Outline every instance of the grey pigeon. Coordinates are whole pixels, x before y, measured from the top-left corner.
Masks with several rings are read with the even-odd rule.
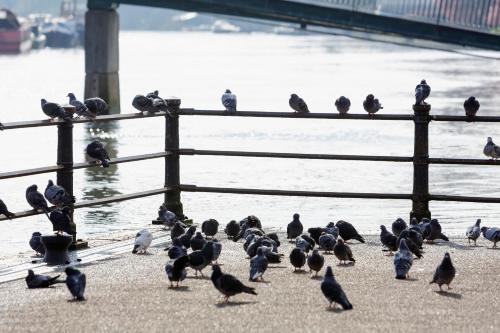
[[[109,106],[106,101],[99,97],[91,97],[89,98],[84,100],[84,102],[83,102],[90,112],[95,116],[100,114],[104,114],[108,113],[109,109]]]
[[[347,241],[351,239],[354,239],[362,243],[366,243],[365,242],[364,238],[360,235],[351,223],[341,220],[339,220],[336,224],[336,226],[339,230],[339,234],[341,238],[345,241]]]
[[[421,105],[428,104],[424,102],[429,96],[431,92],[431,88],[430,87],[426,82],[426,80],[421,80],[420,84],[416,85],[415,91],[416,105]]]
[[[472,96],[465,100],[464,104],[463,104],[466,115],[466,117],[471,118],[473,118],[476,114],[480,107],[480,104],[478,100],[473,96]]]
[[[247,228],[242,237],[246,239],[249,236],[247,235],[253,234],[257,236],[263,236],[264,234],[264,233],[261,229],[255,228]]]
[[[410,225],[408,227],[409,230],[413,230],[417,232],[418,232],[421,236],[423,231],[421,227],[422,227],[418,222],[417,218],[416,217],[412,217],[410,221]]]
[[[47,288],[54,284],[60,282],[56,280],[61,276],[59,275],[52,277],[51,276],[35,274],[33,270],[29,269],[28,274],[25,279],[27,285],[29,289],[42,288]]]
[[[319,243],[319,238],[321,235],[325,230],[325,228],[317,227],[312,227],[314,228],[309,228],[307,231],[312,239],[317,243]]]
[[[38,256],[38,254],[42,255],[45,254],[45,249],[41,242],[41,236],[42,236],[40,232],[33,232],[29,242],[30,247],[35,251]]]
[[[162,204],[159,208],[158,212],[158,216],[157,220],[162,221],[165,226],[165,228],[169,227],[170,228],[174,226],[174,225],[178,220],[176,214],[168,210],[164,204]]]
[[[208,265],[210,264],[213,258],[213,254],[214,250],[213,243],[212,241],[207,241],[201,250],[196,250],[188,255],[189,259],[189,266],[195,270],[196,277],[199,271],[203,277],[202,270]]]
[[[183,255],[177,258],[170,261],[166,264],[165,269],[167,276],[171,284],[172,289],[174,287],[172,282],[176,282],[176,287],[179,287],[179,283],[185,279],[187,275],[186,267],[189,262],[189,258],[187,255]]]
[[[190,226],[186,232],[178,237],[183,245],[186,249],[190,248],[191,246],[190,242],[196,231],[196,226]]]
[[[483,227],[482,226],[481,231],[483,234],[484,238],[485,238],[494,243],[492,247],[493,248],[497,248],[496,242],[500,242],[500,228],[493,228]]]
[[[340,96],[335,102],[335,104],[337,111],[341,114],[347,114],[350,108],[351,104],[350,100],[344,96]]]
[[[287,229],[287,239],[291,239],[290,240],[294,239],[302,234],[303,230],[303,226],[300,220],[300,215],[296,212],[293,216],[293,220],[288,224]]]
[[[78,116],[78,118],[83,117],[90,119],[93,121],[95,120],[96,114],[92,113],[84,103],[76,99],[75,95],[72,93],[70,93],[66,96],[69,97],[69,104],[75,107],[75,112]]]
[[[269,238],[275,242],[277,247],[279,247],[281,244],[279,240],[278,234],[275,232],[269,232],[271,233],[266,233],[265,236]]]
[[[331,234],[336,239],[338,238],[339,234],[339,230],[337,226],[336,226],[334,222],[329,222],[325,228],[325,232],[328,234]]]
[[[335,245],[333,250],[335,255],[341,264],[344,262],[345,264],[347,261],[355,263],[355,260],[353,256],[352,251],[348,245],[342,240],[344,239],[338,239],[336,245]]]
[[[450,285],[455,276],[456,272],[455,268],[452,263],[449,252],[446,252],[442,261],[440,265],[437,267],[432,280],[429,284],[433,284],[434,283],[438,284],[441,292],[443,284],[447,285],[447,290],[451,289],[449,285]]]
[[[394,263],[396,275],[396,279],[405,279],[409,277],[409,271],[413,263],[413,255],[409,249],[406,243],[406,239],[401,239],[399,246],[399,248],[394,257]]]
[[[467,235],[469,246],[472,239],[474,241],[474,245],[477,246],[476,242],[479,237],[481,233],[480,222],[481,224],[481,219],[477,219],[476,223],[472,226],[468,227],[466,231],[466,237]]]
[[[98,141],[93,141],[86,147],[86,151],[89,156],[94,159],[100,162],[104,168],[110,167],[109,166],[110,158],[103,144]]]
[[[168,249],[165,250],[169,251],[167,253],[170,259],[175,259],[179,257],[187,255],[187,251],[186,249],[179,238],[173,238],[172,243]]]
[[[153,99],[158,98],[159,98],[159,92],[158,90],[154,90],[154,91],[147,94],[146,97],[149,98]]]
[[[258,237],[257,235],[253,234],[249,234],[245,239],[245,241],[243,245],[243,249],[246,251],[247,251],[249,246],[253,243],[256,237]]]
[[[75,203],[75,197],[71,195],[61,186],[54,184],[52,180],[49,180],[46,188],[44,194],[46,199],[52,204],[56,206],[71,205]]]
[[[48,212],[49,213],[50,211],[47,202],[44,197],[39,191],[38,193],[38,189],[37,185],[32,185],[27,188],[26,193],[26,199],[29,204],[35,211],[42,210],[48,218],[49,218]]]
[[[258,248],[262,248],[265,255],[269,263],[281,263],[281,255],[273,251],[271,247],[263,246],[261,246]]]
[[[484,155],[493,159],[498,159],[500,156],[500,147],[494,144],[494,143],[491,137],[488,137],[487,139],[487,143],[484,148],[483,151]]]
[[[191,238],[190,243],[190,247],[191,247],[193,251],[200,250],[203,248],[207,241],[206,240],[203,236],[201,232],[196,232],[196,234]]]
[[[381,104],[378,99],[375,98],[373,94],[369,94],[363,102],[363,106],[366,112],[368,112],[370,116],[371,115],[377,112],[381,109],[383,109],[382,105]]]
[[[421,249],[421,245],[419,245],[421,240],[422,239],[420,234],[419,234],[413,230],[404,230],[400,235],[397,240],[397,247],[399,248],[400,241],[404,239],[406,240],[406,244],[409,249],[416,257],[421,258],[423,257]]]
[[[408,227],[405,221],[401,218],[397,218],[392,224],[392,232],[397,238],[400,234],[400,233]]]
[[[217,220],[213,219],[208,219],[202,223],[201,228],[202,232],[208,237],[212,237],[213,238],[217,233],[219,224]]]
[[[71,208],[65,207],[61,209],[58,208],[53,210],[50,214],[49,218],[52,224],[53,230],[59,233],[65,232],[72,235],[76,233],[76,225],[72,222],[71,215]]]
[[[320,249],[321,249],[327,253],[331,253],[336,243],[336,240],[334,236],[330,234],[323,232],[319,239],[319,244],[318,242]]]
[[[9,211],[5,203],[0,198],[0,215],[2,215],[2,214],[6,217],[10,219],[15,216],[15,214]]]
[[[142,113],[146,112],[150,113],[154,113],[157,111],[153,105],[153,98],[148,97],[139,94],[135,96],[132,102],[132,106],[138,110]]]
[[[437,219],[431,219],[430,223],[429,224],[429,233],[430,234],[426,235],[426,240],[432,242],[437,239],[441,239],[445,241],[449,241],[448,237],[447,237],[443,234],[442,233],[442,229]]]
[[[295,243],[296,247],[301,249],[307,254],[311,251],[312,251],[314,247],[314,243],[309,240],[301,236],[297,237]]]
[[[307,259],[307,264],[310,269],[311,273],[314,271],[316,272],[315,276],[317,276],[319,271],[321,270],[324,264],[324,257],[320,254],[319,253],[317,249],[314,249],[312,253]]]
[[[221,243],[216,239],[215,238],[212,240],[213,244],[213,250],[212,263],[213,261],[216,265],[218,263],[218,259],[222,251],[222,243]]]
[[[242,283],[237,278],[232,275],[223,273],[221,270],[219,265],[213,265],[212,270],[211,280],[215,288],[225,296],[225,302],[228,302],[229,298],[230,297],[240,293],[246,293],[250,294],[257,295],[257,294],[253,288],[246,286]]]
[[[291,96],[289,100],[289,104],[292,109],[297,113],[309,113],[309,111],[307,105],[303,99],[301,98],[296,94],[291,94]]]
[[[265,254],[264,253],[264,248],[260,246],[257,250],[256,256],[253,257],[250,261],[250,271],[249,280],[255,282],[259,279],[263,280],[263,275],[266,270],[268,266],[268,260]]]
[[[70,267],[66,267],[65,272],[67,276],[66,279],[66,284],[69,290],[72,295],[77,301],[81,301],[85,300],[84,295],[86,284],[86,278],[85,274],[74,268]]]
[[[231,91],[232,90],[226,89],[225,93],[222,95],[221,100],[224,107],[226,111],[231,112],[236,112],[237,110],[237,100],[236,95],[231,92]]]
[[[384,225],[381,225],[380,228],[381,231],[380,238],[381,243],[388,249],[390,254],[392,254],[392,252],[397,250],[397,246],[396,245],[397,241],[397,237],[388,231]]]
[[[322,292],[328,301],[329,303],[329,307],[330,309],[333,302],[335,307],[337,303],[340,304],[344,310],[351,310],[353,307],[339,283],[336,280],[333,274],[332,266],[327,266],[326,270],[325,275],[321,284],[321,288]]]
[[[226,226],[224,230],[229,239],[234,238],[238,235],[240,231],[240,227],[239,223],[234,220],[231,220]]]
[[[151,244],[153,237],[152,233],[146,229],[141,230],[138,234],[136,234],[134,245],[132,252],[132,253],[136,254],[139,253],[146,254],[148,249]]]
[[[290,261],[292,265],[293,267],[294,265],[294,271],[299,270],[305,265],[306,261],[306,256],[304,252],[301,248],[295,247],[291,252],[289,256]]]
[[[70,117],[66,112],[62,106],[56,103],[48,102],[44,99],[41,99],[41,107],[43,112],[52,120],[55,118],[60,118],[66,120],[70,120]]]
[[[178,221],[174,224],[174,225],[171,230],[171,239],[177,238],[178,237],[185,233],[185,231],[182,223]]]

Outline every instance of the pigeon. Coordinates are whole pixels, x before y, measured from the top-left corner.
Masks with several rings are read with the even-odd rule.
[[[49,180],[46,188],[44,194],[46,199],[52,204],[56,206],[71,205],[75,203],[75,197],[71,195],[61,186],[54,184],[52,180]]]
[[[217,233],[219,224],[217,220],[213,219],[208,219],[202,223],[201,228],[202,232],[208,237],[208,236],[213,238]]]
[[[497,248],[496,242],[500,242],[500,228],[493,228],[483,227],[482,226],[481,231],[483,234],[484,238],[485,238],[494,243],[492,247],[493,248]]]
[[[465,100],[464,104],[463,104],[466,115],[467,118],[471,118],[475,116],[480,107],[480,104],[478,100],[473,96],[472,96]]]
[[[189,258],[186,254],[176,258],[170,261],[166,264],[165,269],[167,276],[171,284],[171,288],[173,288],[173,282],[176,282],[176,287],[179,287],[179,283],[185,279],[187,275],[186,267],[189,262]]]
[[[178,220],[176,214],[168,210],[164,204],[162,204],[159,208],[158,212],[158,216],[157,221],[162,221],[165,226],[165,228],[169,227],[170,228],[174,226],[174,225]]]
[[[350,100],[344,96],[340,96],[335,102],[335,104],[337,111],[341,114],[347,114],[350,108],[351,104]]]
[[[426,240],[432,242],[436,239],[441,239],[445,241],[449,241],[448,237],[447,237],[441,232],[442,230],[441,226],[438,221],[437,219],[432,219],[429,224],[428,229],[429,227],[429,233],[430,234],[426,235]]]
[[[289,256],[291,264],[294,266],[294,271],[299,270],[305,265],[306,261],[306,256],[304,252],[301,248],[295,247],[291,252]]]
[[[321,249],[326,253],[331,253],[336,243],[336,240],[334,236],[330,234],[323,232],[319,239],[318,243],[320,248]]]
[[[50,214],[49,218],[51,222],[53,227],[53,231],[60,233],[64,232],[71,235],[76,234],[76,226],[72,223],[71,216],[71,210],[69,207],[65,207],[62,209],[54,209]]]
[[[256,256],[253,257],[250,261],[250,270],[249,281],[256,282],[259,277],[262,281],[263,279],[263,275],[266,270],[268,266],[268,260],[265,254],[264,253],[264,248],[260,246],[257,250]]]
[[[398,249],[403,239],[406,241],[406,245],[409,250],[419,259],[423,257],[421,249],[417,243],[413,241],[413,237],[411,236],[410,235],[410,231],[406,230],[404,230],[397,239],[397,247]]]
[[[392,224],[392,232],[397,238],[400,234],[400,233],[408,227],[405,221],[401,218],[397,218]]]
[[[351,239],[354,239],[362,243],[366,243],[363,237],[359,235],[357,231],[354,227],[353,225],[348,222],[341,220],[339,220],[336,224],[336,226],[339,230],[339,234],[341,238],[345,241],[347,241]]]
[[[381,104],[378,99],[375,98],[373,94],[369,94],[363,102],[363,106],[366,112],[368,112],[370,116],[371,115],[377,112],[381,109],[383,109],[382,105]]]
[[[37,255],[44,255],[45,253],[45,249],[42,243],[41,242],[41,238],[42,234],[39,232],[33,232],[33,233],[29,242],[30,247],[35,251]]]
[[[109,106],[106,101],[105,102],[102,98],[96,97],[90,97],[92,98],[85,99],[83,103],[94,116],[101,114],[107,114],[109,110]]]
[[[240,221],[240,231],[236,237],[233,237],[233,241],[238,241],[241,237],[245,238],[244,235],[245,235],[247,230],[251,228],[256,228],[262,230],[262,226],[260,221],[256,216],[252,215],[249,216]]]
[[[477,246],[476,242],[479,237],[481,233],[480,222],[481,224],[481,219],[477,219],[476,223],[472,226],[468,227],[466,231],[466,237],[467,235],[469,246],[472,239],[474,242],[474,246]]]
[[[299,248],[307,254],[314,249],[314,242],[311,242],[312,239],[309,239],[309,240],[305,238],[301,236],[297,237],[295,243],[297,248]]]
[[[48,212],[49,213],[50,211],[47,202],[44,197],[39,191],[38,193],[38,189],[37,185],[32,185],[27,188],[26,193],[26,199],[29,204],[35,211],[42,210],[48,218],[49,218]]]
[[[56,103],[48,102],[44,99],[41,99],[41,106],[42,110],[46,115],[50,117],[50,120],[53,120],[55,118],[60,118],[65,120],[69,120],[71,118],[69,114],[67,114],[64,108],[60,105]]]
[[[149,98],[153,99],[157,98],[161,98],[159,96],[159,92],[158,90],[154,90],[154,91],[147,94],[146,97]]]
[[[272,248],[265,246],[261,246],[258,248],[262,248],[265,255],[269,263],[281,263],[281,255],[272,251]]]
[[[422,222],[418,225],[420,228],[422,233],[423,239],[425,239],[429,236],[430,232],[430,219],[426,218],[422,218],[421,221]]]
[[[171,245],[167,250],[168,257],[171,259],[175,259],[179,257],[187,255],[187,251],[186,249],[179,238],[174,238]]]
[[[288,224],[287,229],[287,239],[294,239],[302,234],[303,230],[303,226],[299,219],[300,215],[296,212],[293,216],[293,220]]]
[[[95,121],[96,114],[92,113],[86,105],[82,102],[76,99],[75,95],[72,93],[70,93],[66,96],[69,97],[69,104],[75,107],[75,111],[78,116],[78,118],[83,117],[90,119],[93,121]]]
[[[310,228],[307,230],[311,238],[312,237],[316,243],[319,243],[319,238],[321,235],[325,230],[325,228],[317,227],[313,227],[315,228]]]
[[[29,269],[28,274],[25,279],[27,285],[29,289],[42,288],[47,288],[54,284],[60,282],[56,280],[61,276],[59,275],[53,277],[45,275],[41,275],[35,274],[33,270]]]
[[[169,110],[167,101],[162,98],[158,97],[157,97],[153,99],[153,107],[154,111],[153,112],[163,111],[168,115],[171,117],[172,117],[172,115]]]
[[[231,220],[226,226],[224,230],[229,239],[234,238],[238,235],[240,231],[240,227],[239,223],[234,220]]]
[[[187,231],[183,234],[177,237],[178,238],[179,238],[183,246],[187,249],[191,247],[191,240],[196,231],[196,226],[190,226]]]
[[[433,284],[434,283],[438,284],[441,292],[443,284],[447,285],[447,290],[451,289],[449,285],[450,285],[455,276],[456,272],[455,268],[452,263],[449,252],[446,252],[442,261],[440,265],[437,267],[432,280],[429,284]]]
[[[343,239],[338,239],[336,245],[335,245],[333,250],[336,257],[337,257],[341,264],[346,262],[349,261],[354,263],[356,261],[353,257],[352,251],[349,246],[345,243],[344,243]]]
[[[339,230],[337,226],[336,227],[334,222],[329,222],[325,228],[325,232],[328,234],[331,234],[336,239],[338,238],[339,234]]]
[[[216,239],[215,238],[212,240],[213,244],[213,251],[212,262],[216,262],[214,263],[217,264],[218,259],[222,251],[222,243],[221,243]]]
[[[279,238],[276,232],[270,232],[272,233],[267,233],[264,235],[268,238],[269,238],[275,242],[277,247],[279,247],[281,244],[279,240]]]
[[[196,250],[188,255],[189,259],[189,266],[195,270],[196,277],[199,271],[203,277],[202,270],[208,265],[210,264],[213,258],[213,254],[214,250],[213,243],[212,241],[207,241],[201,250]]]
[[[341,305],[344,310],[351,310],[353,307],[347,298],[342,288],[333,275],[333,271],[331,266],[327,266],[325,274],[321,284],[321,290],[323,294],[329,303],[329,307],[330,309],[333,302],[335,307],[337,303]]]
[[[307,264],[310,269],[310,272],[314,271],[316,272],[315,276],[317,276],[319,271],[321,270],[324,264],[324,257],[320,254],[319,253],[317,249],[314,249],[312,254],[307,258]]]
[[[413,230],[417,232],[421,235],[422,235],[423,229],[422,231],[421,225],[420,225],[415,217],[412,217],[410,221],[410,225],[408,226],[408,230]]]
[[[183,225],[180,221],[177,221],[174,225],[171,230],[171,239],[177,238],[178,237],[185,233],[185,231]]]
[[[264,236],[264,232],[260,229],[256,228],[248,228],[245,232],[243,236],[245,239],[249,236],[247,235],[253,234],[257,236]]]
[[[399,246],[399,248],[394,257],[394,263],[396,275],[396,279],[405,279],[409,277],[409,271],[413,263],[413,255],[409,249],[406,243],[406,239],[401,239]]]
[[[152,233],[146,229],[142,229],[136,236],[134,246],[132,252],[132,253],[137,254],[146,254],[148,249],[151,244],[153,237]]]
[[[153,98],[144,96],[139,94],[135,96],[132,102],[132,106],[136,109],[140,111],[142,113],[146,112],[150,113],[154,113],[157,111],[153,105]]]
[[[417,85],[415,89],[415,95],[416,101],[415,105],[423,105],[428,104],[424,102],[429,96],[431,92],[431,90],[430,86],[426,83],[426,80],[421,80],[420,84]]]
[[[225,108],[226,111],[231,112],[236,112],[237,110],[237,100],[236,95],[231,92],[232,91],[228,89],[227,88],[225,92],[222,96],[221,99],[222,103]]]
[[[500,147],[494,144],[494,143],[491,137],[488,137],[487,139],[487,143],[484,148],[483,151],[484,155],[493,159],[498,159],[500,156]]]
[[[69,290],[72,295],[77,301],[81,301],[85,300],[84,295],[85,288],[86,284],[86,278],[85,274],[76,269],[72,267],[66,267],[65,272],[67,276],[66,279],[66,284]]]
[[[201,232],[196,232],[196,234],[191,238],[190,243],[190,247],[191,247],[193,251],[200,250],[201,250],[207,241],[206,240],[203,236]]]
[[[392,254],[392,252],[397,250],[397,246],[396,245],[397,241],[397,237],[388,231],[384,225],[381,225],[380,228],[381,231],[380,238],[381,243],[388,249],[390,254]]]
[[[240,293],[246,293],[250,294],[257,295],[254,288],[248,287],[244,285],[237,278],[232,275],[223,273],[221,270],[219,265],[213,265],[212,270],[211,280],[215,288],[225,296],[225,302],[228,302],[229,298],[230,297]]]
[[[101,161],[100,162],[104,168],[105,168],[109,167],[110,159],[108,153],[105,148],[103,144],[98,141],[93,141],[86,147],[86,151],[89,156],[97,161]]]
[[[15,214],[9,211],[5,203],[0,198],[0,214],[3,214],[6,218],[10,219],[15,216]]]
[[[296,112],[294,113],[309,113],[309,111],[307,105],[302,98],[295,94],[291,94],[291,96],[289,100],[289,104],[291,108]]]

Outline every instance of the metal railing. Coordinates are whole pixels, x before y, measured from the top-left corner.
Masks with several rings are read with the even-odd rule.
[[[234,113],[215,110],[199,110],[180,107],[180,99],[166,99],[170,115],[163,112],[152,114],[135,113],[98,116],[96,122],[131,120],[154,117],[163,117],[165,121],[165,148],[163,152],[114,158],[109,163],[116,164],[161,158],[165,159],[165,177],[163,187],[145,191],[74,203],[75,209],[163,194],[166,207],[180,216],[184,216],[181,200],[181,192],[196,192],[265,195],[340,198],[412,200],[412,210],[410,216],[419,218],[431,216],[429,201],[444,201],[500,203],[500,198],[429,194],[429,164],[483,165],[500,165],[500,161],[484,159],[428,158],[428,128],[431,121],[442,121],[463,122],[472,120],[464,116],[430,115],[431,105],[413,106],[413,114],[356,114],[320,113],[299,114],[288,112],[239,111]],[[179,116],[197,116],[283,118],[382,121],[413,121],[415,125],[414,138],[414,156],[381,156],[267,152],[208,150],[179,148]],[[249,188],[205,187],[180,183],[180,169],[179,158],[184,155],[301,159],[340,160],[386,162],[413,163],[413,193],[366,193],[263,189]],[[97,166],[95,162],[73,163],[72,125],[90,122],[86,119],[75,119],[70,122],[55,120],[51,122],[44,120],[3,123],[2,130],[8,130],[48,126],[58,126],[58,148],[56,165],[37,168],[0,173],[0,180],[53,172],[57,172],[57,183],[65,188],[72,196],[73,192],[73,170]],[[473,122],[500,122],[500,117],[488,116],[478,116],[473,118]],[[40,211],[29,210],[15,213],[14,219],[40,214]],[[0,221],[8,218],[1,216]]]

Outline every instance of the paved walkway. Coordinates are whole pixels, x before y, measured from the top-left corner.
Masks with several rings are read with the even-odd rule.
[[[491,243],[481,239],[477,247],[469,248],[464,240],[453,239],[447,244],[425,245],[424,259],[414,261],[410,280],[402,281],[394,279],[392,257],[386,257],[381,251],[377,236],[368,236],[366,244],[351,244],[357,263],[353,266],[338,267],[334,256],[326,256],[327,265],[333,265],[334,272],[354,307],[353,311],[327,310],[327,303],[320,290],[320,280],[312,278],[308,273],[294,273],[287,258],[292,246],[284,241],[280,249],[285,256],[282,264],[272,265],[265,274],[266,283],[248,283],[248,263],[240,243],[223,240],[223,253],[220,258],[223,271],[232,273],[248,284],[256,287],[257,295],[238,295],[228,304],[221,303],[222,299],[208,278],[194,278],[191,270],[181,289],[170,289],[164,270],[167,257],[160,245],[151,249],[152,255],[133,255],[129,252],[114,255],[103,261],[80,264],[80,269],[87,274],[86,302],[72,302],[64,283],[48,290],[28,290],[23,279],[0,284],[0,331],[5,332],[199,332],[395,332],[498,332],[500,325],[500,251],[489,249]],[[445,251],[449,251],[458,272],[450,293],[437,293],[438,286],[428,284]],[[208,267],[204,273],[208,277],[212,270]]]

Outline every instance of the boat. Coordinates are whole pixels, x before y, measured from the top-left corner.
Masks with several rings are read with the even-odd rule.
[[[42,33],[46,36],[46,46],[54,48],[72,48],[77,46],[79,41],[79,35],[76,29],[76,23],[72,21],[68,20],[64,18],[53,18],[43,23],[43,24],[40,28]]]
[[[19,18],[11,11],[7,9],[0,9],[0,54],[17,54],[29,51],[32,46],[31,30],[29,24],[25,21]]]

